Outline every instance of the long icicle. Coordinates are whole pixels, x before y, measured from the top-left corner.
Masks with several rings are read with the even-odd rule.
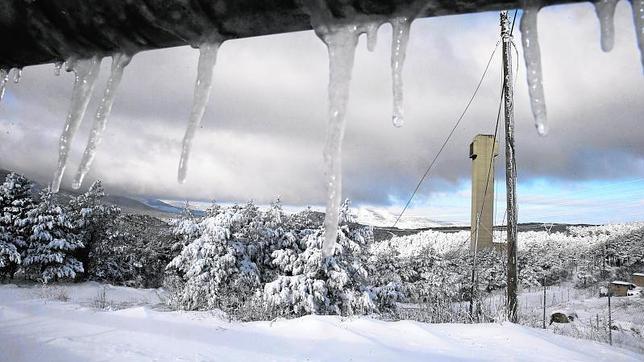
[[[327,189],[326,210],[324,223],[325,231],[325,238],[322,249],[322,256],[327,257],[333,255],[338,232],[339,212],[342,188],[342,144],[346,124],[345,119],[350,90],[350,83],[359,33],[355,25],[331,26],[327,32],[317,33],[327,46],[329,61],[329,75],[328,98],[329,115],[326,141],[323,154],[325,166],[325,174]]]
[[[600,23],[601,45],[602,50],[605,52],[611,51],[614,45],[614,16],[615,10],[618,0],[596,0],[594,3],[596,13]]]
[[[537,28],[537,15],[540,8],[540,2],[528,0],[523,2],[523,14],[521,19],[520,28],[522,35],[522,41],[524,56],[526,67],[526,73],[531,106],[537,132],[542,136],[547,134],[548,130],[547,114],[543,86],[541,60]]]
[[[72,185],[74,189],[80,188],[84,178],[88,172],[94,159],[96,154],[96,150],[102,139],[102,135],[106,127],[108,118],[111,112],[116,90],[118,87],[122,78],[124,68],[130,63],[131,56],[124,53],[117,53],[112,56],[111,72],[106,84],[104,93],[96,112],[93,125],[87,145],[80,163]]]
[[[67,70],[75,72],[75,78],[70,107],[66,120],[64,128],[59,141],[59,157],[51,188],[52,192],[58,192],[68,157],[71,144],[83,118],[93,91],[100,68],[100,58],[97,56],[87,59],[71,59],[67,61]]]
[[[187,173],[187,166],[191,149],[193,140],[197,129],[201,123],[210,94],[214,70],[217,54],[221,41],[209,41],[203,43],[199,46],[200,54],[198,64],[198,74],[194,89],[194,97],[188,125],[183,139],[182,150],[178,172],[178,181],[184,184]]]
[[[395,127],[402,127],[404,123],[403,92],[403,83],[402,72],[405,59],[407,46],[409,37],[410,26],[413,19],[406,16],[401,16],[392,19],[391,22],[393,35],[392,38],[391,63],[392,77],[393,103],[393,107],[392,122]]]
[[[631,4],[636,35],[636,37],[640,51],[642,67],[644,73],[644,0],[631,0]]]
[[[5,69],[1,68],[0,69],[0,102],[1,102],[4,96],[7,82],[8,84],[9,78],[9,71]]]

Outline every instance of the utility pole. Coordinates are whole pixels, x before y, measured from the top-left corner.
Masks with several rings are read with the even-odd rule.
[[[612,345],[612,322],[611,303],[611,298],[612,292],[610,284],[609,283],[608,292],[608,318],[609,338],[609,344]]]
[[[514,143],[514,123],[513,100],[513,83],[511,49],[512,43],[512,35],[507,11],[502,11],[500,15],[500,21],[502,41],[503,59],[503,72],[504,76],[503,80],[505,135],[506,173],[507,207],[507,255],[508,259],[507,264],[507,305],[508,320],[514,323],[518,323],[517,278],[517,219],[516,196],[516,167]]]
[[[546,302],[547,298],[546,291],[546,282],[545,284],[546,278],[544,273],[543,282],[543,325],[543,329],[546,329]]]

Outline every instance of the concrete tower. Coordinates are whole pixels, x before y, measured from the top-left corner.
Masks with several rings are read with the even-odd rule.
[[[470,145],[470,154],[469,156],[472,160],[472,190],[471,213],[471,251],[477,245],[478,250],[492,247],[493,237],[494,189],[494,159],[498,154],[498,145],[494,141],[494,136],[479,134],[474,139]],[[477,234],[477,222],[479,230]]]

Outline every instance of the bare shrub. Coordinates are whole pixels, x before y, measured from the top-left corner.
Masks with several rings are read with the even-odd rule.
[[[104,286],[98,290],[97,295],[94,300],[92,304],[94,308],[103,310],[108,309],[109,306],[110,308],[110,304],[107,300],[107,296],[106,289],[108,289]]]
[[[41,298],[47,300],[53,301],[68,302],[70,299],[67,289],[61,286],[54,286],[43,283],[38,293]]]

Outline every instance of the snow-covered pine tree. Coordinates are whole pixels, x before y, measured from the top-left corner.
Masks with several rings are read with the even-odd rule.
[[[354,214],[352,213],[351,206],[350,208],[351,203],[350,199],[346,198],[340,207],[339,220],[339,224],[343,225],[344,224],[354,223],[356,222],[356,218]]]
[[[363,256],[366,245],[373,237],[372,229],[347,224],[349,218],[344,214],[350,209],[344,206],[341,210],[341,219],[344,223],[340,225],[338,239],[333,256],[323,259],[321,252],[324,231],[322,227],[312,230],[302,230],[296,234],[301,238],[296,242],[288,244],[272,253],[273,263],[279,274],[276,280],[265,284],[262,297],[278,315],[331,314],[348,315],[369,313],[377,310],[367,284],[367,272],[363,265]]]
[[[90,279],[139,288],[156,288],[162,286],[164,277],[165,267],[178,253],[172,251],[172,246],[175,239],[166,222],[148,215],[132,215],[123,213],[116,220],[103,239],[95,245],[90,256],[90,260],[92,268],[87,274]]]
[[[0,187],[0,277],[13,277],[21,261],[21,254],[24,250],[27,244],[27,240],[30,235],[30,231],[26,223],[27,213],[35,207],[35,202],[32,197],[30,191],[32,184],[28,179],[21,175],[16,173],[11,173],[6,176],[4,183]]]
[[[74,254],[79,261],[84,265],[87,276],[92,277],[97,266],[103,262],[100,257],[109,254],[111,239],[118,231],[114,230],[116,220],[120,214],[121,210],[116,206],[103,203],[103,199],[105,195],[104,189],[100,180],[96,180],[90,187],[87,192],[81,194],[71,199],[68,205],[68,220],[74,224],[83,247],[76,250]]]
[[[10,265],[18,265],[21,261],[20,255],[13,241],[12,228],[5,224],[4,219],[4,215],[0,214],[0,276],[4,277],[2,270],[9,269]],[[0,212],[4,209],[5,205],[4,198],[0,190]]]
[[[201,218],[196,217],[190,208],[190,203],[186,201],[180,216],[178,218],[174,218],[169,221],[170,230],[175,240],[172,246],[173,251],[179,252],[188,244],[199,237],[201,232],[199,225],[200,225]],[[221,210],[220,206],[213,202],[211,206],[206,211],[206,215],[210,217],[216,216]]]
[[[369,271],[369,279],[370,291],[376,304],[381,312],[393,312],[396,308],[396,302],[404,301],[406,298],[403,287],[403,281],[401,277],[402,264],[406,262],[400,256],[400,252],[392,245],[390,239],[382,242],[370,245],[368,255],[368,259],[366,265]]]
[[[78,273],[83,272],[83,264],[72,255],[76,250],[83,247],[74,225],[60,206],[55,203],[48,188],[40,192],[38,205],[27,213],[26,225],[30,228],[31,234],[28,240],[22,263],[26,277],[46,283],[52,280],[67,279],[74,279]]]
[[[254,294],[260,283],[260,273],[249,253],[249,241],[256,239],[252,235],[256,225],[259,212],[254,203],[250,202],[243,207],[239,206],[223,207],[213,216],[208,216],[198,223],[199,236],[184,247],[180,254],[169,263],[167,269],[174,276],[167,279],[167,285],[174,289],[171,303],[180,308],[190,310],[220,308],[227,311],[233,310],[241,305]]]

